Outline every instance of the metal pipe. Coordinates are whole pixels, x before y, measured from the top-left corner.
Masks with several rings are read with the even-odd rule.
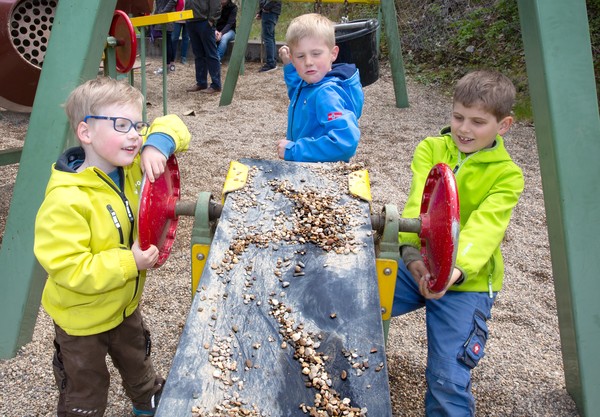
[[[422,223],[420,218],[413,218],[411,219],[403,218],[398,219],[399,225],[399,232],[410,232],[420,234],[422,227]],[[371,214],[371,219],[372,229],[382,235],[386,223],[385,211],[380,214]]]

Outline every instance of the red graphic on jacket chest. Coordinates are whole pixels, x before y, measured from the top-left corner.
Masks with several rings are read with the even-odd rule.
[[[342,112],[336,111],[334,112],[332,112],[328,113],[328,121],[330,121],[342,116]]]

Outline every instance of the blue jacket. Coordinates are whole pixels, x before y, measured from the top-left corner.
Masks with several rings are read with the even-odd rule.
[[[319,83],[309,84],[302,80],[291,63],[284,67],[284,78],[287,86],[290,103],[288,111],[288,127],[286,137],[290,142],[285,152],[284,160],[304,162],[323,162],[348,161],[355,154],[360,137],[358,121],[362,113],[364,97],[358,71],[354,64],[334,64],[332,69]]]

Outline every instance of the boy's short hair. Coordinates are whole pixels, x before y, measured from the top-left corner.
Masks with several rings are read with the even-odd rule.
[[[484,109],[495,116],[498,121],[510,115],[515,101],[516,90],[511,80],[499,72],[483,70],[478,70],[469,73],[464,76],[457,82],[454,93],[453,100],[454,103],[460,103],[465,106],[470,107],[481,103]]]
[[[335,24],[326,17],[316,13],[310,13],[308,14],[300,15],[291,21],[286,33],[286,42],[289,47],[292,48],[298,44],[300,40],[306,37],[315,37],[323,40],[330,49],[335,46]]]
[[[75,133],[79,124],[88,115],[101,115],[98,113],[104,107],[112,105],[138,105],[141,111],[143,104],[143,96],[140,91],[125,81],[118,81],[109,77],[98,77],[82,84],[75,88],[68,97],[64,107],[72,129]]]

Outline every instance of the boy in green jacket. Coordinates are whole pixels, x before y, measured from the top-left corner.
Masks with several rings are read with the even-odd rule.
[[[36,217],[34,251],[39,262],[48,274],[42,297],[42,305],[55,323],[55,349],[53,368],[59,392],[57,416],[103,416],[106,408],[110,377],[106,364],[107,353],[121,375],[126,393],[131,398],[135,416],[153,416],[164,382],[155,372],[150,355],[150,334],[145,326],[138,306],[145,283],[145,271],[156,263],[159,253],[155,245],[143,251],[138,242],[137,217],[143,174],[152,182],[164,172],[167,159],[173,152],[187,149],[191,133],[175,114],[157,118],[151,126],[142,120],[143,95],[129,84],[102,76],[78,86],[67,99],[65,109],[72,128],[81,146],[66,150],[53,166],[45,197]]]
[[[468,74],[458,81],[455,89],[450,127],[443,129],[440,136],[425,138],[416,148],[411,165],[413,175],[410,193],[402,217],[418,218],[425,181],[430,170],[436,163],[445,163],[453,168],[456,178],[460,208],[460,232],[455,267],[447,286],[439,293],[431,292],[428,286],[430,275],[419,252],[420,240],[415,233],[399,233],[399,239],[402,259],[397,277],[392,316],[398,316],[425,306],[428,341],[428,357],[426,373],[427,387],[425,398],[426,416],[475,416],[475,401],[471,391],[471,371],[483,356],[488,333],[487,321],[491,316],[491,309],[497,293],[502,287],[504,268],[500,247],[513,210],[524,187],[523,172],[511,159],[505,148],[502,136],[508,131],[513,122],[511,111],[515,98],[515,88],[508,78],[496,72],[476,71]]]

